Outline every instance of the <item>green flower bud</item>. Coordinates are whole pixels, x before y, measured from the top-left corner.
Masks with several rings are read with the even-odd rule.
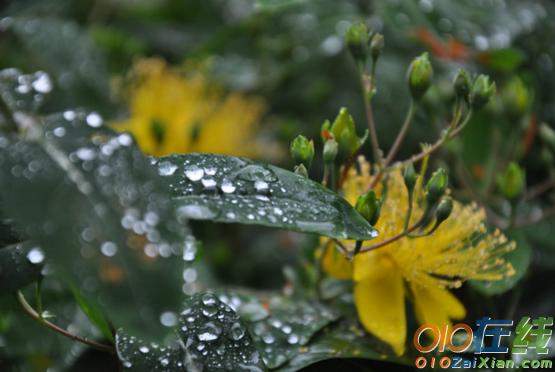
[[[294,169],[294,173],[304,177],[307,178],[309,178],[307,169],[302,163],[300,164],[295,166]]]
[[[384,38],[382,34],[378,33],[374,34],[371,40],[370,47],[372,59],[373,63],[376,63],[383,49],[384,45]]]
[[[518,118],[527,113],[531,103],[531,95],[524,83],[519,77],[513,77],[500,93],[504,108],[509,115],[509,116]]]
[[[502,194],[509,200],[514,200],[518,198],[523,192],[525,188],[526,180],[525,173],[523,169],[517,164],[515,162],[511,162],[507,167],[503,173],[498,175],[496,181],[497,181],[497,185]]]
[[[426,196],[429,206],[435,204],[441,197],[447,189],[448,183],[448,177],[446,171],[442,168],[438,168],[432,175],[428,181],[425,188],[426,192]]]
[[[433,75],[433,69],[431,64],[429,60],[428,53],[424,53],[418,57],[414,59],[409,67],[407,75],[408,83],[412,97],[415,99],[421,98],[426,92],[430,86],[432,81]]]
[[[469,95],[471,88],[471,81],[469,73],[464,69],[460,68],[457,73],[454,79],[453,84],[454,89],[456,96],[460,99],[462,99],[467,102],[469,101]]]
[[[436,226],[438,226],[447,219],[450,215],[452,211],[453,207],[453,201],[451,197],[447,196],[447,197],[442,198],[436,210],[435,216],[436,218]]]
[[[345,40],[350,52],[355,60],[365,62],[368,54],[368,48],[370,40],[370,36],[368,28],[366,24],[362,22],[357,22],[350,26],[346,31],[345,36]]]
[[[310,168],[314,155],[314,144],[312,140],[309,141],[307,138],[299,134],[292,142],[290,147],[290,151],[293,158],[296,164],[302,164],[308,169]]]
[[[471,106],[474,110],[478,110],[485,106],[496,92],[496,87],[495,82],[490,82],[489,76],[481,74],[477,77],[472,87],[471,94]]]
[[[321,126],[320,133],[322,142],[324,143],[329,139],[333,137],[333,135],[331,132],[331,124],[329,120],[325,120]]]
[[[412,193],[416,184],[417,178],[418,176],[414,168],[413,164],[409,164],[405,169],[403,177],[404,177],[404,182],[407,189],[409,193]]]
[[[539,132],[539,136],[544,143],[553,151],[555,152],[555,130],[554,130],[545,123],[540,124]]]
[[[338,115],[333,123],[331,127],[331,132],[339,145],[340,152],[348,157],[356,153],[364,141],[365,137],[361,139],[357,135],[354,121],[346,108],[341,108]]]
[[[379,218],[380,214],[381,206],[381,202],[376,196],[374,191],[370,190],[365,194],[360,196],[355,204],[355,208],[371,225],[375,225]]]
[[[334,162],[337,156],[338,152],[338,144],[334,139],[330,139],[326,141],[324,145],[323,152],[324,163],[329,164]]]

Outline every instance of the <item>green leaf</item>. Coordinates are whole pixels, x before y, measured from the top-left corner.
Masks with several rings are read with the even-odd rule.
[[[100,331],[105,338],[110,341],[114,343],[114,337],[111,326],[103,310],[95,301],[90,298],[88,298],[81,293],[79,289],[74,287],[72,290],[73,295],[79,307],[87,317]]]
[[[194,295],[185,301],[184,308],[179,318],[178,332],[179,340],[167,348],[161,348],[154,344],[148,344],[128,336],[121,329],[116,336],[116,345],[119,359],[124,367],[134,371],[226,371],[246,370],[255,372],[265,370],[264,366],[259,354],[255,347],[248,331],[232,308],[221,301],[213,294],[208,293]]]
[[[309,233],[315,233],[340,239],[368,240],[374,238],[378,232],[343,199],[328,189],[315,182],[280,168],[255,162],[242,158],[219,155],[197,154],[162,156],[158,161],[159,174],[170,184],[171,195],[178,208],[178,216],[184,219],[212,220],[219,222],[253,224],[268,226]]]
[[[511,72],[517,69],[522,63],[526,59],[526,55],[521,51],[517,49],[513,48],[505,48],[507,49],[502,49],[490,51],[483,53],[478,56],[478,60],[486,65],[492,69],[504,72]]]
[[[338,358],[347,358],[368,359],[405,365],[410,364],[408,360],[394,356],[389,351],[385,349],[383,343],[371,338],[361,329],[359,325],[345,321],[334,327],[329,327],[320,332],[310,344],[300,350],[289,362],[277,369],[278,371],[287,372],[299,371],[308,366],[317,362],[329,359]],[[392,370],[400,370],[402,367],[391,365]]]
[[[21,112],[16,119],[27,126],[28,141],[9,134],[0,135],[0,195],[4,218],[13,218],[15,227],[46,252],[53,266],[55,275],[68,276],[71,282],[78,283],[84,295],[96,298],[100,295],[111,318],[117,326],[126,326],[153,336],[162,313],[178,308],[182,294],[185,249],[195,244],[194,239],[190,237],[184,223],[177,223],[174,206],[167,193],[167,186],[161,182],[156,169],[137,147],[129,134],[118,134],[105,127],[102,119],[96,112],[68,111],[43,118]],[[136,312],[128,313],[129,306],[135,306]],[[157,283],[164,283],[162,289]]]
[[[27,242],[9,246],[0,250],[0,295],[14,292],[23,287],[39,279],[40,278],[44,260],[44,254],[40,248]]]
[[[490,282],[478,281],[470,281],[471,286],[486,295],[496,295],[501,294],[513,288],[523,277],[526,273],[531,261],[532,250],[525,235],[522,231],[507,231],[506,234],[509,238],[516,241],[517,245],[514,250],[504,255],[503,258],[510,262],[514,266],[515,274],[502,280]]]
[[[269,303],[269,317],[249,324],[254,341],[261,353],[268,368],[273,369],[282,365],[299,354],[299,349],[308,344],[314,335],[327,325],[338,319],[339,314],[328,307],[320,303],[307,301],[293,300],[281,297],[275,297]]]

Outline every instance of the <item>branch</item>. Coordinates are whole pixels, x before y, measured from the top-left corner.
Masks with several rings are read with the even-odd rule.
[[[75,335],[43,318],[42,317],[26,300],[21,291],[17,291],[16,297],[19,303],[25,312],[32,318],[38,321],[54,331],[66,337],[76,341],[80,342],[98,350],[110,353],[115,354],[115,350],[113,346],[99,343],[96,342],[77,335]]]

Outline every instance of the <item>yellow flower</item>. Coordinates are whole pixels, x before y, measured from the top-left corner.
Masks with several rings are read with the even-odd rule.
[[[267,157],[274,157],[277,151],[275,146],[261,143],[255,136],[265,109],[263,102],[259,99],[248,97],[239,93],[227,94],[208,80],[205,74],[201,72],[183,71],[170,67],[161,59],[151,58],[138,61],[132,69],[134,79],[129,90],[130,117],[125,121],[114,123],[114,129],[131,132],[135,136],[141,149],[146,153],[158,156],[174,153],[197,152],[216,153],[252,157],[258,157],[262,154]]]
[[[354,299],[360,321],[369,332],[391,345],[396,354],[400,355],[404,353],[406,337],[405,297],[412,299],[417,319],[420,323],[450,324],[450,320],[464,318],[466,309],[448,289],[460,287],[463,281],[471,279],[492,281],[499,280],[514,273],[512,265],[503,259],[502,255],[516,247],[499,230],[490,235],[484,227],[485,213],[474,204],[466,205],[455,202],[450,217],[430,236],[415,238],[404,237],[382,248],[357,255],[351,263],[331,246],[324,252],[323,267],[328,274],[339,279],[352,279],[354,283]],[[381,234],[375,239],[364,244],[363,248],[378,243],[403,231],[408,205],[408,197],[400,170],[390,173],[384,182],[387,186],[387,192],[379,220],[375,226]],[[370,166],[362,157],[359,161],[360,172],[351,169],[343,187],[346,199],[353,205],[357,197],[366,191],[370,182]],[[421,185],[416,185],[411,225],[415,223],[423,213],[421,202],[424,196]],[[381,194],[384,187],[383,183],[376,188],[376,193]],[[343,242],[348,247],[353,247],[353,242]]]

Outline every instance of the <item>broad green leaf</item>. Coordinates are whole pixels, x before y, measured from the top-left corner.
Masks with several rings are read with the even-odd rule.
[[[78,288],[72,288],[72,292],[77,303],[79,307],[87,317],[98,329],[107,340],[114,342],[114,336],[109,322],[103,309],[93,300],[83,295]]]
[[[42,71],[40,71],[30,74],[23,74],[17,69],[11,68],[0,71],[0,85],[1,99],[8,109],[14,112],[26,111],[27,112],[34,112],[38,111],[44,101],[46,94],[50,93],[53,87],[52,81],[49,75]]]
[[[27,242],[6,247],[0,250],[0,295],[14,292],[19,289],[35,281],[40,278],[41,272],[45,257],[43,251],[38,247]]]
[[[265,369],[261,358],[255,347],[248,331],[232,308],[221,301],[213,294],[208,293],[195,295],[187,299],[179,318],[178,333],[179,339],[177,343],[167,348],[161,348],[154,344],[148,344],[128,336],[121,329],[116,336],[116,345],[119,358],[123,367],[133,371],[238,371],[261,371]]]
[[[471,285],[479,291],[487,295],[496,295],[501,294],[513,288],[523,277],[526,273],[531,261],[531,257],[532,251],[525,235],[520,231],[507,231],[506,233],[509,238],[515,240],[517,244],[516,249],[504,255],[503,258],[507,260],[512,264],[515,271],[515,274],[502,280],[490,282],[476,281],[470,281]]]
[[[8,245],[16,243],[21,241],[21,238],[17,232],[13,229],[12,225],[12,221],[8,220],[0,219],[0,249]]]
[[[49,72],[59,89],[54,94],[64,95],[60,97],[65,104],[78,105],[93,102],[97,105],[109,103],[109,79],[107,74],[105,57],[94,46],[84,29],[76,22],[48,16],[44,14],[39,17],[29,16],[17,16],[11,17],[4,24],[5,29],[12,33],[28,59],[33,61],[32,68],[39,68]]]
[[[333,327],[328,327],[318,334],[312,342],[305,347],[299,349],[296,356],[276,370],[286,372],[298,371],[314,363],[328,359],[341,358],[369,359],[384,362],[394,363],[397,365],[392,364],[389,370],[402,370],[400,364],[408,365],[410,361],[395,356],[385,349],[382,343],[370,337],[361,329],[359,325],[345,321]]]
[[[300,350],[307,346],[316,334],[324,328],[337,320],[340,314],[330,307],[318,302],[291,298],[271,293],[257,294],[238,290],[236,291],[224,291],[218,294],[219,299],[235,310],[240,317],[247,325],[253,338],[254,342],[262,357],[266,366],[270,369],[277,368],[296,356]]]
[[[280,168],[251,161],[246,159],[221,155],[195,154],[185,155],[172,155],[160,158],[157,163],[160,176],[170,184],[171,195],[178,208],[178,216],[184,219],[212,220],[219,222],[254,224],[281,228],[289,230],[319,234],[341,239],[369,240],[378,234],[346,201],[320,184]]]
[[[174,206],[167,193],[167,186],[161,182],[156,169],[138,148],[129,134],[118,134],[105,127],[102,118],[96,112],[67,111],[44,118],[20,112],[17,118],[19,125],[27,125],[29,140],[24,141],[13,135],[0,135],[0,197],[5,218],[13,218],[15,227],[46,252],[56,275],[68,275],[71,282],[78,283],[84,295],[92,297],[101,296],[107,312],[116,326],[124,326],[148,334],[157,330],[161,314],[179,307],[182,291],[185,249],[195,244],[182,223],[177,223]],[[129,306],[135,306],[136,312],[128,313]]]

